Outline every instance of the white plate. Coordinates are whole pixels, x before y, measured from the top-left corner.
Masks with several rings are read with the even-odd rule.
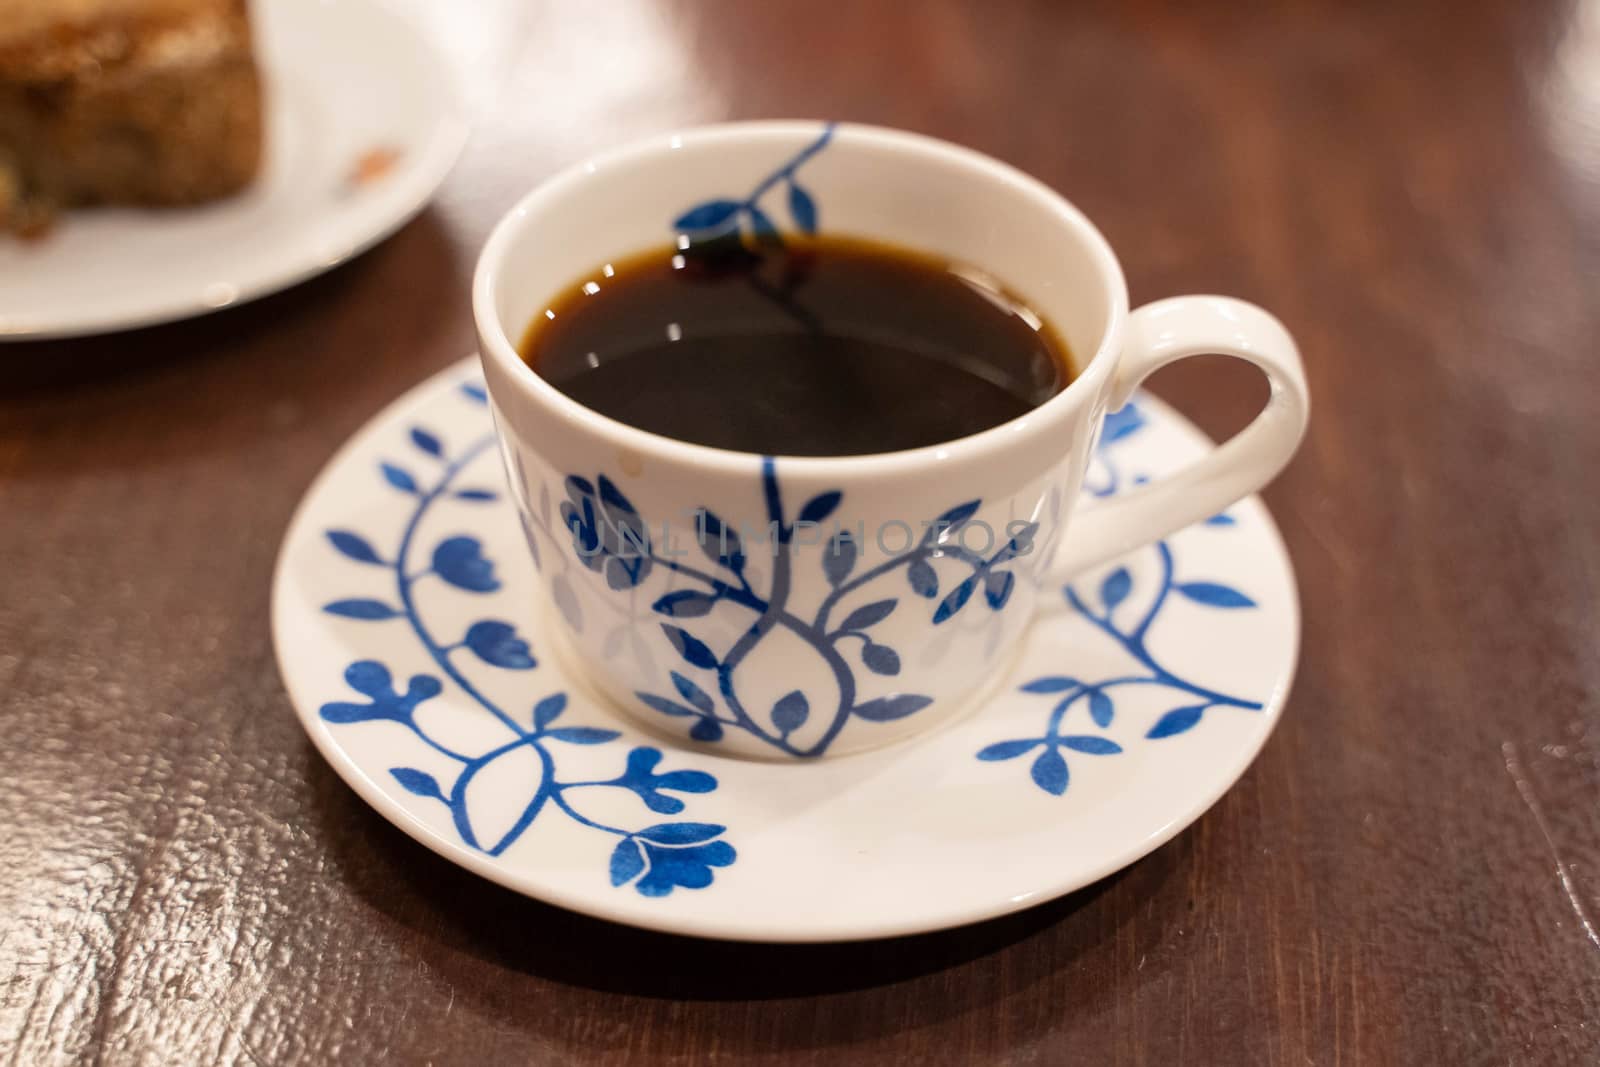
[[[505,484],[474,360],[416,387],[362,429],[325,468],[300,506],[282,546],[273,593],[273,629],[281,673],[307,733],[336,770],[377,811],[434,851],[491,880],[562,907],[642,927],[700,936],[766,941],[820,941],[892,936],[963,924],[1030,906],[1080,888],[1142,857],[1194,821],[1245,771],[1279,718],[1296,662],[1300,623],[1292,569],[1272,521],[1257,499],[1079,579],[1036,622],[1003,679],[961,720],[912,742],[815,764],[770,764],[732,759],[658,738],[595,697],[559,660],[565,617],[540,612],[536,573]],[[1211,446],[1193,427],[1156,400],[1144,397],[1110,419],[1088,485],[1103,495],[1179,466]],[[1070,699],[1050,749],[1040,745],[1061,700]],[[449,540],[442,573],[429,571],[435,547]],[[622,625],[613,643],[626,656],[635,637]],[[568,556],[541,545],[543,560],[559,570]]]
[[[268,140],[262,175],[239,196],[194,208],[153,211],[111,208],[68,212],[44,239],[29,243],[0,235],[0,339],[34,339],[99,333],[195,316],[277,291],[332,268],[393,232],[427,203],[458,156],[468,131],[458,82],[421,27],[376,0],[274,0],[254,4],[258,52],[266,84]],[[351,179],[360,158],[373,150],[395,152],[395,165],[380,178],[361,184]]]

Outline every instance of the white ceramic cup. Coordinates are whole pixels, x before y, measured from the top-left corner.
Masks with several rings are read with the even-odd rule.
[[[649,725],[722,753],[765,758],[814,758],[868,749],[930,728],[958,711],[1002,667],[1034,612],[1039,592],[1088,567],[1216,513],[1263,486],[1290,459],[1308,424],[1308,395],[1296,347],[1278,320],[1253,305],[1220,296],[1167,298],[1130,313],[1122,270],[1104,238],[1074,206],[1036,180],[979,153],[907,132],[809,122],[750,122],[659,136],[568,169],[532,191],[498,225],[480,256],[473,292],[481,354],[509,478],[546,595],[578,665],[593,684]],[[719,232],[750,240],[771,229],[873,237],[987,272],[1063,334],[1082,369],[1077,379],[1046,403],[1003,425],[945,444],[886,454],[827,457],[765,457],[689,444],[626,425],[581,406],[531,371],[518,356],[516,341],[559,292],[613,259]],[[1270,401],[1247,428],[1190,468],[1117,499],[1073,509],[1103,417],[1122,406],[1142,379],[1169,362],[1200,353],[1224,353],[1253,362],[1271,382]]]

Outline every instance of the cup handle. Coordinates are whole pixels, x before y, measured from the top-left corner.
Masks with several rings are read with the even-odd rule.
[[[1263,487],[1287,464],[1305,433],[1309,414],[1309,398],[1298,350],[1282,323],[1252,303],[1219,296],[1182,296],[1147,304],[1130,314],[1127,345],[1110,387],[1108,411],[1120,409],[1146,377],[1168,364],[1196,354],[1226,354],[1250,361],[1268,377],[1272,392],[1264,408],[1244,430],[1187,468],[1119,497],[1087,505],[1072,514],[1065,537],[1046,578],[1053,583],[1217,513]]]

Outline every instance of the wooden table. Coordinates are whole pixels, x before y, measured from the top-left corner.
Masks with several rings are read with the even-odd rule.
[[[1600,639],[1600,8],[1591,3],[1209,5],[658,2],[528,4],[483,0],[447,23],[446,44],[470,75],[480,132],[435,207],[369,256],[285,295],[204,320],[94,341],[0,348],[0,1049],[13,1064],[647,1062],[920,1063],[1578,1063],[1600,1058],[1600,819],[1596,819]],[[1301,340],[1318,411],[1301,456],[1266,494],[1298,565],[1305,612],[1304,659],[1285,719],[1253,769],[1197,826],[1126,872],[1060,902],[974,928],[877,944],[780,948],[695,942],[617,928],[518,898],[439,860],[366,809],[312,750],[288,707],[267,635],[269,579],[279,538],[302,490],[336,446],[396,393],[472,348],[467,284],[478,244],[515,194],[589,151],[677,124],[768,115],[823,115],[901,126],[971,144],[1043,177],[1085,208],[1122,252],[1136,301],[1195,290],[1234,293],[1277,310]],[[1217,435],[1243,424],[1262,394],[1250,373],[1218,363],[1161,376],[1155,386]]]

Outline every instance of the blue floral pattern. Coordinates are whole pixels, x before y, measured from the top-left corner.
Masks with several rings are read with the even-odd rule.
[[[664,716],[684,721],[689,739],[712,744],[723,739],[729,729],[739,730],[788,755],[805,758],[822,756],[852,719],[884,723],[913,715],[933,702],[924,694],[894,690],[868,698],[844,646],[854,642],[860,664],[871,675],[893,678],[901,673],[898,650],[873,636],[871,629],[901,609],[902,595],[889,595],[898,572],[912,603],[931,601],[930,623],[943,625],[981,599],[988,611],[1003,611],[1015,587],[1014,561],[1032,550],[1038,522],[1013,522],[1003,543],[990,554],[973,551],[959,542],[960,531],[980,511],[980,499],[957,504],[926,524],[921,539],[874,566],[858,568],[860,547],[850,529],[836,529],[822,552],[820,565],[830,590],[816,610],[804,618],[789,609],[796,534],[832,520],[844,499],[836,489],[817,493],[792,514],[786,506],[774,458],[765,457],[760,471],[769,527],[773,534],[772,573],[761,592],[754,587],[748,566],[749,549],[734,526],[704,507],[696,511],[696,541],[709,565],[689,564],[652,544],[649,524],[608,475],[566,475],[561,513],[573,554],[616,590],[633,588],[658,569],[675,574],[689,584],[659,596],[651,605],[677,666],[663,672],[661,690],[635,693],[645,705]],[[780,631],[798,638],[822,660],[835,683],[838,695],[822,708],[798,688],[779,697],[770,708],[748,708],[737,692],[739,672],[763,641]],[[731,646],[719,651],[698,633],[695,621],[726,605],[749,613],[751,619]],[[542,514],[535,514],[526,532],[538,556],[537,531],[554,540]],[[936,562],[961,568],[964,577],[942,589]],[[793,735],[820,715],[827,723],[812,740],[800,742]],[[876,598],[834,617],[846,599],[854,602],[881,589]],[[552,586],[558,606],[576,630],[575,608],[561,607],[561,588]]]
[[[1257,605],[1249,595],[1219,581],[1179,579],[1171,543],[1164,540],[1152,546],[1160,568],[1151,604],[1130,624],[1122,607],[1136,591],[1131,569],[1120,564],[1104,576],[1092,596],[1070,585],[1063,592],[1072,609],[1119,645],[1137,666],[1130,672],[1096,680],[1065,675],[1045,675],[1020,686],[1023,693],[1053,698],[1051,708],[1040,734],[995,742],[977,751],[977,760],[1002,763],[1030,755],[1029,772],[1033,784],[1050,795],[1064,795],[1070,782],[1068,754],[1101,757],[1124,753],[1122,745],[1099,732],[1111,727],[1117,714],[1116,691],[1130,687],[1157,687],[1169,691],[1177,704],[1158,718],[1143,735],[1146,740],[1157,741],[1183,734],[1199,725],[1204,715],[1217,707],[1259,712],[1264,705],[1211,689],[1181,677],[1160,662],[1149,647],[1149,631],[1175,597],[1215,610],[1251,609]],[[1130,404],[1107,417],[1097,452],[1100,477],[1085,482],[1085,492],[1097,497],[1109,497],[1120,491],[1125,481],[1112,446],[1137,434],[1147,423],[1136,405]],[[1233,526],[1233,518],[1223,513],[1206,521],[1205,526]],[[1083,715],[1069,717],[1075,708],[1083,708]],[[1140,484],[1147,479],[1136,475],[1130,482]]]
[[[521,721],[475,686],[458,661],[463,652],[497,670],[532,671],[539,665],[530,645],[510,621],[477,619],[451,644],[437,636],[417,604],[416,585],[433,579],[465,595],[496,592],[502,584],[479,539],[469,535],[452,535],[436,543],[420,567],[416,542],[424,517],[444,502],[475,505],[497,501],[498,490],[455,484],[464,469],[495,442],[485,434],[453,457],[439,436],[420,426],[409,431],[410,445],[439,473],[432,479],[419,478],[412,467],[385,461],[378,470],[387,485],[415,499],[392,556],[386,557],[368,536],[345,528],[325,531],[329,546],[353,563],[390,570],[395,581],[394,598],[346,598],[325,604],[325,613],[367,623],[403,619],[439,672],[414,674],[400,691],[390,667],[376,660],[355,661],[344,671],[345,683],[364,699],[328,701],[320,707],[320,718],[336,727],[384,721],[404,726],[426,748],[460,767],[448,782],[413,766],[394,766],[388,772],[405,791],[444,805],[463,844],[499,857],[539,819],[560,816],[596,833],[617,838],[609,860],[609,880],[648,897],[666,896],[678,888],[701,889],[712,884],[715,869],[730,866],[737,858],[721,824],[687,821],[649,821],[640,826],[620,826],[585,813],[579,800],[586,791],[630,792],[654,816],[675,816],[687,807],[682,795],[711,793],[719,785],[713,774],[691,769],[659,770],[664,755],[649,745],[630,748],[615,778],[563,778],[559,770],[574,748],[609,745],[622,737],[619,731],[568,720],[565,692],[545,692]],[[649,573],[649,557],[621,557],[622,541],[639,528],[636,515],[603,478],[598,488],[576,479],[562,512],[575,538],[595,551],[584,560],[616,589],[636,585]],[[504,733],[501,742],[465,752],[443,742],[418,716],[418,710],[443,692],[447,681],[496,721]],[[530,766],[527,799],[510,827],[487,839],[474,816],[473,787],[488,771],[503,766]],[[480,406],[488,400],[481,386],[472,382],[459,388],[465,402]],[[596,532],[610,529],[621,540],[606,542]],[[521,757],[524,764],[501,763]]]

